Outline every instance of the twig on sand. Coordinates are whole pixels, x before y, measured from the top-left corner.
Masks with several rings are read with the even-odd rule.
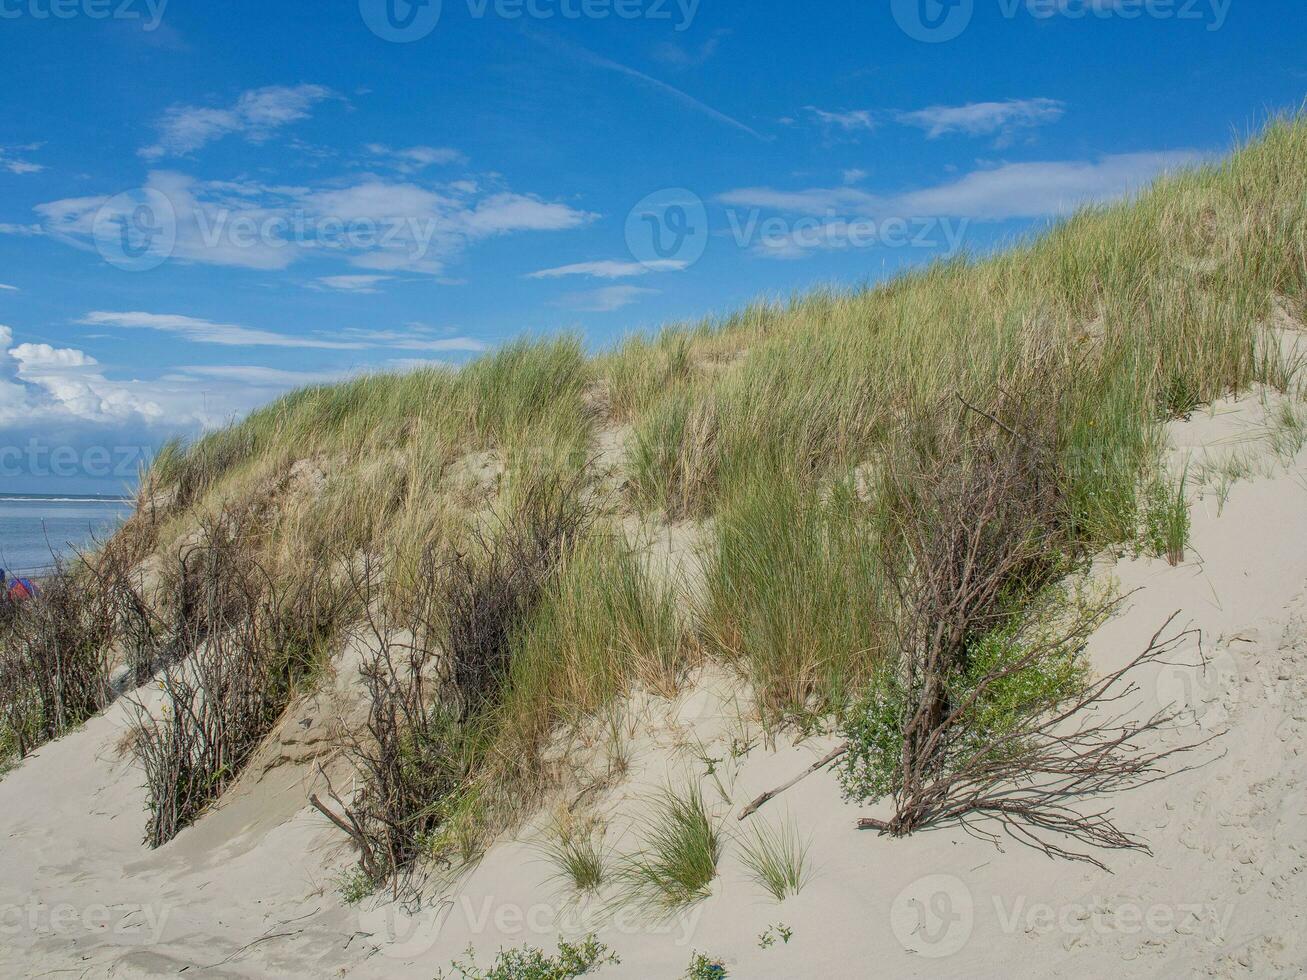
[[[825,767],[848,752],[849,746],[846,744],[833,750],[824,757],[787,782],[762,794],[742,810],[738,818],[741,822],[754,813],[772,799],[795,785],[810,775]]]

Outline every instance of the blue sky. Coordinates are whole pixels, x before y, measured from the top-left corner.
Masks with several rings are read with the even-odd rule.
[[[137,458],[170,434],[216,425],[299,384],[430,361],[457,363],[513,336],[577,330],[597,349],[634,330],[732,309],[758,295],[783,295],[821,283],[874,281],[956,250],[982,252],[1085,201],[1118,197],[1166,169],[1222,152],[1275,111],[1300,106],[1307,88],[1307,8],[1289,0],[762,0],[434,0],[413,7],[405,0],[0,0],[0,393],[0,490],[117,488],[129,480]]]

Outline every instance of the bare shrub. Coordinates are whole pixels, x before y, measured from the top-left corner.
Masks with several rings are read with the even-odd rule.
[[[481,727],[505,685],[514,641],[563,553],[585,529],[585,513],[579,502],[579,484],[545,480],[527,490],[516,508],[494,530],[474,532],[470,549],[446,554],[429,549],[422,562],[415,592],[403,607],[380,604],[376,588],[382,571],[369,559],[353,580],[360,607],[366,610],[364,629],[368,651],[360,668],[370,710],[365,731],[347,741],[350,754],[363,788],[348,802],[329,787],[330,806],[314,795],[312,803],[355,842],[363,872],[376,886],[406,870],[449,822],[450,812],[478,775]]]
[[[895,791],[896,814],[890,821],[862,820],[858,826],[900,836],[918,828],[946,820],[990,817],[1016,839],[1058,857],[1106,866],[1091,854],[1069,849],[1077,843],[1101,848],[1150,850],[1144,840],[1118,827],[1109,809],[1087,812],[1073,804],[1078,800],[1115,794],[1170,774],[1162,763],[1203,743],[1182,743],[1156,747],[1148,738],[1169,726],[1177,714],[1168,708],[1139,720],[1118,706],[1138,693],[1129,677],[1143,665],[1164,662],[1168,653],[1197,634],[1184,630],[1164,639],[1174,615],[1153,636],[1145,650],[1121,668],[1091,682],[1073,696],[1051,699],[1035,695],[1011,704],[1008,723],[910,788],[904,784]],[[984,674],[966,699],[951,708],[938,733],[940,745],[976,724],[986,692],[1020,676],[1039,660],[1068,645],[1082,645],[1109,607],[1074,619],[1073,623]],[[973,831],[994,836],[981,827]]]
[[[900,613],[895,628],[898,650],[897,681],[905,693],[897,830],[908,833],[920,824],[914,800],[938,776],[946,742],[956,722],[949,696],[949,680],[966,669],[969,645],[1000,625],[1059,570],[1054,559],[1063,552],[1063,517],[1054,433],[1051,424],[1008,398],[1008,422],[996,417],[975,421],[965,416],[955,422],[933,417],[910,434],[903,452],[882,469],[886,530],[881,557],[887,580],[895,586]]]
[[[375,602],[379,571],[369,559],[354,581],[367,613],[363,641],[368,645],[360,670],[369,712],[364,732],[347,736],[347,749],[363,786],[355,798],[346,802],[329,786],[332,808],[313,795],[312,804],[350,836],[359,851],[359,866],[373,888],[415,859],[425,838],[442,822],[440,806],[460,785],[465,772],[456,763],[458,732],[454,716],[439,706],[441,662],[438,649],[431,642],[432,630],[425,618],[438,598],[437,580],[428,556],[418,593],[408,609],[414,617],[403,630]]]
[[[84,567],[73,567],[60,563],[51,575],[42,579],[38,594],[17,604],[10,611],[6,638],[7,656],[5,688],[12,691],[15,719],[26,719],[25,724],[9,727],[16,731],[35,731],[37,743],[59,737],[92,717],[108,703],[114,618],[107,591]],[[34,747],[24,735],[22,755]]]
[[[16,615],[13,604],[0,598],[0,607],[6,612],[0,624],[0,772],[13,757],[23,758],[40,743],[41,705],[29,664],[24,658],[17,638]]]
[[[1007,398],[994,415],[973,409],[982,422],[963,418],[955,428],[934,425],[886,472],[887,532],[883,562],[898,594],[897,663],[846,726],[851,746],[843,766],[846,794],[855,799],[893,798],[895,812],[889,821],[863,820],[859,826],[901,836],[939,821],[985,815],[997,818],[1011,834],[1053,855],[1100,863],[1059,843],[1068,839],[1107,848],[1145,847],[1143,842],[1118,828],[1107,812],[1081,814],[1072,804],[1076,798],[1117,792],[1161,775],[1160,762],[1193,746],[1153,749],[1143,739],[1172,720],[1166,711],[1138,721],[1112,707],[1135,692],[1128,675],[1163,656],[1189,633],[1163,640],[1159,631],[1146,650],[1124,668],[1089,683],[1078,659],[1091,633],[1116,609],[1119,601],[1105,597],[1066,604],[1064,594],[1052,593],[1062,612],[1030,628],[1032,613],[1062,572],[1075,543],[1066,537],[1067,522],[1053,426]]]
[[[345,615],[346,605],[327,568],[303,569],[289,585],[272,577],[252,555],[250,543],[233,530],[229,521],[206,527],[204,540],[179,555],[171,605],[174,614],[167,666],[158,683],[163,698],[155,709],[140,695],[134,701],[136,735],[132,750],[145,773],[150,809],[145,842],[157,848],[190,823],[238,776],[253,751],[273,728],[302,683],[312,678]]]

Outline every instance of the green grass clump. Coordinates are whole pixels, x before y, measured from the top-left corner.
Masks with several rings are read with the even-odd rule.
[[[1186,490],[1187,471],[1172,483],[1160,477],[1149,484],[1146,492],[1145,507],[1142,517],[1142,537],[1147,550],[1156,557],[1166,558],[1172,566],[1179,565],[1184,559],[1191,526]]]
[[[711,882],[716,876],[723,845],[719,823],[709,814],[699,787],[692,786],[681,792],[665,789],[655,801],[653,813],[643,828],[644,849],[626,859],[620,873],[628,898],[641,906],[654,911],[671,912],[705,898]]]
[[[597,827],[581,827],[570,825],[555,826],[542,848],[545,855],[556,868],[556,877],[564,882],[579,896],[598,892],[608,880],[608,852],[604,844],[602,829]]]
[[[733,500],[719,518],[714,551],[710,553],[707,573],[708,589],[701,628],[715,654],[743,671],[768,718],[807,717],[838,711],[868,678],[888,641],[878,607],[885,595],[870,508],[859,497],[851,481],[843,482],[825,497],[790,480],[760,480]]]
[[[453,963],[453,973],[439,972],[436,980],[452,980],[456,977],[466,980],[568,980],[595,972],[604,965],[621,963],[619,958],[591,934],[577,945],[560,940],[557,955],[551,956],[536,948],[530,947],[500,951],[492,964],[484,970],[476,965],[474,951],[469,948],[466,961]]]
[[[356,866],[342,871],[336,878],[337,890],[342,900],[348,905],[356,905],[375,893],[378,883],[360,868]]]
[[[757,823],[740,842],[742,860],[754,881],[763,887],[778,901],[798,893],[806,882],[808,873],[807,856],[808,844],[802,840],[793,824],[786,820],[778,829],[764,823]]]
[[[653,580],[625,539],[607,529],[597,529],[565,558],[527,623],[515,637],[503,700],[493,720],[496,743],[492,753],[503,767],[532,772],[544,743],[559,725],[577,727],[595,715],[615,697],[628,693],[636,686],[671,696],[686,662],[685,632],[677,613],[675,595],[667,586]]]

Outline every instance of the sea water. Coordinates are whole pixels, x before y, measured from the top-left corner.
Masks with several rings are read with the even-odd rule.
[[[106,539],[131,512],[132,501],[116,498],[29,494],[0,494],[0,567],[10,574],[39,575],[47,573],[58,558],[65,558],[95,541]]]

